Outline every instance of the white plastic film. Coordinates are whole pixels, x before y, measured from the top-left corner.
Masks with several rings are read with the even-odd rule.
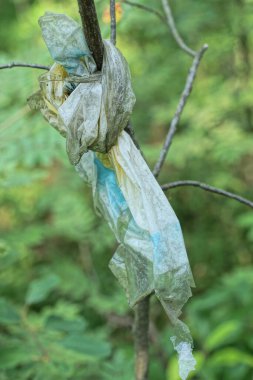
[[[50,72],[40,77],[41,92],[30,98],[29,102],[31,106],[40,108],[44,116],[67,140],[67,151],[70,161],[84,180],[92,187],[95,209],[109,224],[120,244],[110,262],[110,268],[126,291],[131,307],[154,291],[163,306],[174,328],[174,333],[171,340],[179,356],[180,378],[185,380],[196,363],[192,355],[192,339],[188,328],[179,318],[183,306],[191,295],[191,288],[194,284],[179,222],[171,206],[140,153],[133,143],[130,137],[124,130],[127,124],[135,102],[128,65],[121,53],[108,41],[104,41],[104,57],[102,74],[95,72],[94,62],[83,36],[81,29],[77,23],[64,15],[49,13],[39,19],[45,41],[52,56],[57,63],[51,67]]]

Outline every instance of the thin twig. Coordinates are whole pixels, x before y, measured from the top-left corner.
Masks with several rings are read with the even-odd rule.
[[[180,187],[189,186],[201,188],[203,190],[217,194],[226,197],[233,199],[250,207],[253,208],[253,202],[236,194],[211,186],[207,184],[196,181],[188,180],[183,180],[181,181],[177,181],[162,185],[161,187],[164,191],[175,188]]]
[[[173,36],[177,43],[180,47],[183,50],[188,54],[194,57],[197,53],[186,45],[182,38],[177,30],[175,23],[170,6],[167,0],[162,0],[162,4],[164,9],[165,15],[165,16],[158,10],[149,6],[135,2],[127,0],[120,0],[123,1],[121,2],[129,5],[146,11],[152,13],[157,16],[160,20],[168,26]]]
[[[110,0],[110,9],[111,31],[111,35],[110,39],[113,44],[116,45],[116,15],[115,4],[115,0]]]
[[[16,67],[23,67],[39,69],[46,70],[50,70],[50,67],[48,66],[37,64],[26,63],[20,62],[12,62],[4,65],[0,65],[0,69],[8,69]]]
[[[186,103],[189,96],[191,92],[194,80],[196,76],[199,65],[203,56],[208,47],[206,43],[200,50],[197,54],[194,59],[187,78],[186,83],[173,118],[170,124],[169,130],[163,147],[160,153],[159,158],[154,168],[153,173],[155,177],[158,177],[169,150],[174,135],[176,131],[177,126]]]
[[[128,5],[133,6],[138,8],[149,12],[152,13],[158,17],[162,22],[167,23],[166,19],[161,12],[153,8],[143,4],[138,3],[131,1],[126,0],[122,0],[122,3],[124,3]]]
[[[197,52],[188,47],[183,40],[177,30],[173,16],[170,5],[169,4],[169,0],[161,0],[166,17],[166,20],[169,27],[175,40],[181,49],[187,53],[188,54],[194,57],[197,55]]]
[[[115,46],[116,44],[116,21],[115,0],[110,0],[110,7],[111,27],[111,41]],[[125,126],[125,131],[129,134],[135,145],[140,152],[144,159],[144,155],[136,138],[135,135],[134,129],[130,121],[129,121],[126,127]],[[128,2],[123,0],[123,2],[129,3]],[[131,3],[130,1],[131,5],[134,5]]]

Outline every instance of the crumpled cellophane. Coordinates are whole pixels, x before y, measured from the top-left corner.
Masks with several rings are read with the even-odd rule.
[[[194,284],[179,222],[166,197],[150,171],[145,161],[128,134],[124,130],[127,124],[135,102],[128,65],[121,53],[108,41],[104,41],[104,57],[102,73],[97,73],[95,63],[84,39],[82,29],[76,22],[64,15],[46,13],[39,21],[45,41],[52,56],[56,62],[48,72],[40,77],[40,91],[29,99],[29,103],[32,108],[39,108],[46,119],[67,139],[67,155],[79,174],[92,188],[95,208],[98,214],[104,217],[110,226],[119,242],[119,246],[109,264],[112,271],[124,288],[132,307],[146,296],[154,292],[162,304],[172,323],[174,332],[171,340],[179,356],[179,369],[181,378],[185,380],[196,364],[192,354],[192,339],[187,326],[178,318],[183,306],[191,295],[191,288]]]

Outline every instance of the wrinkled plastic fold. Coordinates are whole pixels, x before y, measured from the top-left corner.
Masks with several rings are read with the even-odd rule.
[[[92,189],[95,209],[108,223],[115,235],[119,245],[109,264],[110,268],[126,292],[130,305],[133,306],[148,295],[154,292],[163,306],[170,320],[174,330],[171,340],[179,356],[180,378],[185,380],[196,363],[192,355],[192,339],[188,328],[179,318],[182,308],[191,295],[191,288],[194,284],[179,222],[171,206],[140,153],[129,136],[124,130],[129,120],[135,101],[129,69],[126,61],[118,49],[108,41],[104,41],[104,57],[102,73],[97,73],[94,61],[90,53],[79,25],[65,15],[49,13],[40,18],[42,33],[51,55],[56,62],[48,73],[40,77],[40,91],[28,100],[32,108],[39,108],[47,121],[66,138],[66,148],[70,161],[83,179]]]

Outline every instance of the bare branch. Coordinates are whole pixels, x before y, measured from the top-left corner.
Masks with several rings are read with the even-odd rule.
[[[138,8],[154,14],[155,15],[164,23],[166,23],[171,31],[173,36],[180,48],[186,52],[188,54],[194,57],[198,53],[193,50],[187,46],[179,34],[176,27],[175,23],[170,6],[167,0],[161,0],[164,10],[166,16],[165,16],[158,10],[146,5],[131,1],[127,0],[121,0],[123,4],[124,3]]]
[[[94,0],[77,0],[78,3],[80,16],[81,18],[86,41],[96,63],[98,71],[101,71],[103,62],[103,45],[102,38],[97,16]]]
[[[233,199],[250,207],[253,208],[253,202],[236,194],[211,186],[207,184],[196,181],[188,180],[183,180],[181,181],[177,181],[162,185],[161,187],[164,191],[175,188],[180,187],[189,186],[201,188],[203,190],[217,194],[226,197]]]
[[[169,27],[175,40],[181,49],[187,53],[188,54],[194,57],[197,55],[197,52],[188,47],[183,40],[177,30],[173,16],[170,5],[169,4],[169,0],[161,0],[166,17],[166,20]]]
[[[206,43],[200,50],[197,54],[194,59],[187,78],[186,83],[173,118],[170,124],[169,130],[163,147],[160,153],[160,156],[154,168],[153,173],[155,177],[158,177],[167,155],[174,135],[176,131],[179,120],[183,111],[188,98],[191,92],[194,80],[196,76],[199,65],[203,56],[208,47]]]
[[[23,67],[39,69],[46,70],[50,70],[50,67],[48,66],[37,64],[26,63],[20,62],[12,62],[4,65],[0,65],[0,69],[8,69],[16,67]]]
[[[168,364],[168,360],[167,355],[164,349],[164,347],[160,341],[159,337],[159,333],[156,327],[155,323],[150,320],[149,327],[149,336],[150,340],[155,348],[157,358],[161,363],[165,371],[166,369]],[[108,323],[109,324],[115,329],[123,329],[121,328],[127,329],[132,327],[134,322],[132,317],[128,315],[123,316],[115,313],[109,313],[102,316],[106,318],[106,319]]]
[[[135,380],[148,380],[148,369],[149,355],[148,351],[149,345],[149,296],[146,297],[136,305],[135,314],[134,332],[135,340]]]
[[[167,23],[166,19],[161,12],[153,8],[146,5],[145,5],[131,1],[126,0],[122,0],[122,2],[128,5],[133,6],[138,8],[149,12],[152,13],[158,17],[162,22]]]
[[[111,28],[111,35],[110,39],[113,44],[116,45],[116,15],[115,4],[115,0],[110,0],[110,10]]]

